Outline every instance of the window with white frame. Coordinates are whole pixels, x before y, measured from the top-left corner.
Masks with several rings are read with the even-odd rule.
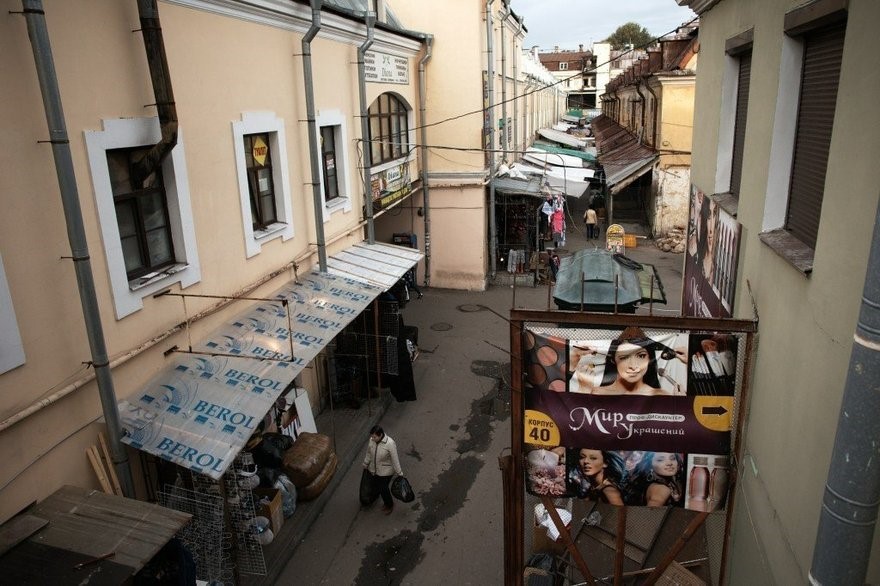
[[[178,128],[177,144],[165,158],[160,168],[137,185],[131,180],[131,165],[162,138],[158,118],[141,118],[104,120],[102,131],[85,131],[86,145],[116,315],[119,320],[143,307],[143,299],[175,283],[185,288],[201,279],[190,200],[182,130]]]
[[[239,195],[247,258],[258,255],[265,243],[277,238],[287,240],[294,237],[294,233],[284,121],[271,112],[245,112],[240,121],[232,122],[233,145],[239,188]]]
[[[786,14],[779,96],[777,103],[767,201],[765,209],[762,239],[806,273],[812,271],[812,255],[816,246],[824,194],[824,185],[833,126],[847,20],[846,0],[819,0]]]
[[[350,186],[348,177],[349,161],[346,146],[348,142],[346,130],[345,119],[341,111],[337,110],[320,110],[316,115],[316,123],[319,128],[320,152],[320,177],[321,191],[324,203],[324,221],[328,222],[333,214],[340,211],[344,213],[350,212],[352,208]]]
[[[0,255],[0,373],[4,373],[25,363],[25,353],[20,335],[3,264],[2,257]]]
[[[558,64],[560,72],[568,69],[568,62],[559,62]]]

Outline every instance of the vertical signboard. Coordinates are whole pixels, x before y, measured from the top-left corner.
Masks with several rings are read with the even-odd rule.
[[[733,302],[735,294],[741,226],[734,218],[698,188],[692,184],[685,265],[682,308],[685,316],[702,317],[731,317],[733,313]]]

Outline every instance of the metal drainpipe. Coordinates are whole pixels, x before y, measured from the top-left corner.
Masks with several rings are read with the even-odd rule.
[[[640,80],[637,80],[635,86],[636,91],[639,96],[641,105],[641,124],[639,134],[639,142],[641,145],[644,134],[646,120],[646,102],[645,97],[642,93],[640,87]]]
[[[127,453],[120,440],[122,434],[116,397],[110,370],[94,283],[71,153],[51,47],[41,0],[21,0],[35,61],[44,106],[72,255],[92,361],[108,433],[111,455],[124,495],[130,497],[134,496],[133,482]]]
[[[880,426],[876,417],[880,409],[880,342],[880,282],[876,277],[880,272],[880,206],[876,215],[860,310],[839,417],[834,447],[827,477],[809,578],[811,583],[817,585],[837,585],[864,584],[870,558],[880,496],[880,469],[877,465],[877,447],[880,443]]]
[[[431,59],[432,53],[433,35],[427,35],[425,39],[425,54],[419,62],[419,99],[421,135],[421,154],[423,201],[425,269],[424,286],[430,286],[431,270],[431,237],[430,214],[430,194],[428,164],[428,150],[426,112],[426,64]]]
[[[519,100],[517,98],[517,90],[519,82],[517,64],[521,53],[517,51],[516,44],[516,40],[521,33],[522,29],[522,19],[517,19],[517,32],[512,38],[512,46],[513,58],[512,71],[514,95],[513,104],[513,113],[512,120],[514,121],[513,130],[513,135],[514,151],[519,150],[522,145],[519,143],[519,129],[518,110],[517,105]]]
[[[646,78],[644,79],[645,87],[652,96],[652,106],[653,110],[652,115],[652,138],[651,147],[657,150],[657,135],[658,131],[657,124],[658,115],[657,100],[657,95],[651,88]]]
[[[317,136],[317,130],[315,116],[314,91],[312,68],[311,42],[318,33],[321,27],[321,12],[322,0],[310,0],[312,15],[312,24],[302,40],[303,65],[310,158],[310,162],[315,219],[315,226],[319,265],[320,272],[327,272],[327,260],[323,221],[323,212],[324,206],[319,178],[320,168],[320,149]]]
[[[365,14],[365,22],[367,30],[367,36],[365,41],[358,49],[358,83],[363,153],[364,212],[367,223],[367,237],[368,243],[373,244],[375,240],[371,178],[372,155],[369,129],[368,107],[366,95],[365,66],[365,53],[373,43],[374,24],[376,19],[376,13],[368,10]]]
[[[506,74],[507,68],[507,64],[505,36],[506,22],[509,15],[509,6],[504,6],[504,10],[501,12],[500,29],[501,59],[501,78],[502,84],[501,88],[502,94],[502,118],[503,122],[502,133],[502,159],[506,159],[509,140],[509,132],[507,112],[507,78]]]
[[[496,274],[497,243],[495,209],[495,189],[493,180],[495,172],[494,140],[495,136],[494,128],[495,122],[493,113],[494,99],[494,67],[493,36],[493,19],[491,9],[494,0],[486,0],[487,47],[487,77],[488,83],[487,93],[489,129],[490,149],[488,153],[489,159],[488,173],[489,177],[489,217],[490,259],[490,278],[494,281]]]
[[[144,157],[132,166],[132,182],[140,186],[156,169],[161,168],[162,163],[177,143],[178,122],[170,75],[156,0],[138,0],[137,3],[143,41],[149,69],[160,126],[161,138]]]
[[[524,90],[523,111],[523,124],[524,142],[523,147],[527,146],[528,139],[525,137],[529,136],[529,102],[531,98],[530,92],[532,87],[531,77],[526,73],[526,80]]]

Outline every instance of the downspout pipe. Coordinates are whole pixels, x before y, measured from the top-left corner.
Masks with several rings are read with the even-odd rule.
[[[639,134],[640,139],[639,142],[642,143],[643,141],[641,140],[644,135],[645,128],[646,122],[646,102],[645,97],[641,90],[641,78],[635,82],[635,89],[639,97],[639,100],[641,105],[640,109],[641,119],[640,123],[641,123]]]
[[[376,13],[368,10],[365,15],[365,21],[367,36],[365,41],[358,49],[358,81],[360,116],[363,151],[363,169],[364,213],[367,224],[367,239],[369,244],[373,244],[375,240],[375,234],[371,180],[372,153],[371,148],[367,99],[366,92],[365,67],[365,54],[374,42],[374,26],[376,19]]]
[[[650,86],[646,77],[642,79],[647,90],[652,96],[652,120],[651,147],[657,150],[658,130],[657,126],[658,118],[658,98],[656,93]]]
[[[134,488],[129,460],[121,440],[122,434],[115,391],[113,384],[98,305],[72,158],[55,67],[41,0],[22,0],[23,11],[34,56],[47,122],[71,251],[77,281],[91,357],[108,434],[111,458],[125,496],[134,498]]]
[[[503,126],[502,127],[502,158],[507,159],[510,134],[507,113],[507,55],[505,37],[505,31],[507,27],[507,20],[510,13],[509,6],[505,5],[501,13],[500,28],[501,60],[501,79],[502,83],[501,87],[502,97],[501,101]]]
[[[156,0],[138,0],[137,5],[142,34],[161,131],[161,140],[151,148],[143,158],[135,163],[132,168],[132,182],[141,187],[145,180],[159,168],[166,157],[177,144],[178,122],[174,97]]]
[[[490,279],[494,281],[496,274],[497,242],[495,208],[495,188],[493,179],[495,174],[495,156],[494,152],[495,146],[495,122],[493,110],[494,104],[494,74],[493,27],[492,5],[494,0],[486,0],[487,51],[487,92],[489,131],[489,142],[490,146],[488,154],[489,160],[488,170],[489,190],[489,221],[490,257],[489,261]]]
[[[880,318],[880,281],[875,276],[880,273],[880,206],[876,215],[860,308],[839,417],[835,441],[826,482],[809,579],[813,585],[837,585],[864,584],[870,559],[880,497],[880,469],[877,465],[877,447],[880,443],[880,423],[877,418],[880,407]]]
[[[423,195],[424,241],[425,267],[424,286],[430,286],[431,272],[431,245],[430,194],[428,158],[428,147],[426,113],[426,66],[432,55],[433,35],[427,35],[425,39],[425,53],[419,62],[418,70],[419,80],[419,100],[420,118],[422,183]]]
[[[313,199],[315,218],[315,227],[319,266],[320,272],[327,272],[327,257],[323,223],[324,213],[324,205],[319,177],[320,169],[320,149],[317,136],[317,132],[312,65],[311,42],[317,35],[321,27],[321,12],[322,0],[310,0],[312,19],[311,25],[302,40],[303,66],[308,132]]]
[[[519,141],[519,127],[518,110],[517,105],[519,101],[517,98],[517,91],[519,84],[519,74],[517,65],[521,57],[520,53],[517,49],[516,42],[522,32],[522,18],[517,19],[517,29],[516,33],[512,38],[512,50],[513,56],[512,73],[514,94],[513,98],[513,111],[512,120],[514,121],[513,130],[513,138],[514,150],[521,150],[521,145]]]

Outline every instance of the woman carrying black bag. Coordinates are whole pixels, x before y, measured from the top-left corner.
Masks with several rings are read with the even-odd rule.
[[[400,464],[395,442],[390,436],[386,435],[380,426],[372,426],[363,465],[366,470],[372,475],[374,482],[383,501],[382,512],[387,515],[393,511],[393,501],[389,486],[394,475],[404,476]]]

